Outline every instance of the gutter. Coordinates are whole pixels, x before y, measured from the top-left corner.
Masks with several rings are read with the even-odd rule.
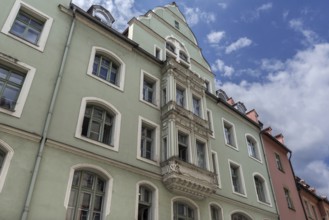
[[[46,119],[43,130],[38,152],[33,171],[32,176],[27,194],[27,195],[21,217],[21,220],[26,220],[28,216],[30,210],[30,206],[35,186],[37,177],[38,177],[40,165],[43,155],[45,144],[47,140],[48,130],[50,126],[52,119],[53,113],[59,90],[63,76],[63,71],[65,66],[70,45],[72,36],[76,21],[75,12],[76,9],[73,5],[73,17],[69,33],[65,47],[61,63],[56,82],[52,96]]]

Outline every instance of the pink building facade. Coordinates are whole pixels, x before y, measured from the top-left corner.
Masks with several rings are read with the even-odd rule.
[[[262,131],[262,138],[264,146],[266,157],[268,162],[269,170],[272,180],[273,188],[275,192],[277,206],[279,214],[281,220],[305,220],[307,219],[298,193],[295,181],[295,177],[293,171],[290,161],[289,156],[291,155],[291,151],[284,145],[283,141],[283,137],[281,134],[273,137],[271,133],[271,128],[268,128]]]

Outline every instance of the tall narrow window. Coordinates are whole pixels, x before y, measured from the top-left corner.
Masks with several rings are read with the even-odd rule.
[[[119,64],[118,64],[111,59],[105,56],[98,54],[96,54],[94,59],[93,68],[92,74],[102,79],[111,83],[111,84],[118,85],[119,79]]]
[[[197,165],[202,168],[206,168],[206,156],[205,147],[205,143],[198,141],[196,141],[196,145],[197,159]]]
[[[45,22],[24,12],[24,11],[20,10],[11,28],[10,33],[27,41],[33,44],[37,44],[41,35]]]
[[[175,20],[175,28],[179,29],[179,22]]]
[[[243,179],[242,172],[240,166],[236,164],[230,163],[230,167],[231,177],[233,192],[235,192],[241,194],[245,194],[245,188],[243,183]]]
[[[162,143],[162,148],[163,146],[162,151],[162,155],[163,161],[167,160],[168,158],[168,148],[167,137],[164,137]]]
[[[13,69],[8,68],[4,66],[0,65],[0,108],[3,108],[12,111],[14,111],[16,104],[17,101],[21,91],[25,78],[25,74],[22,73]]]
[[[304,201],[304,205],[307,213],[307,216],[312,217],[311,214],[308,203],[305,199]]]
[[[257,145],[256,143],[251,137],[247,137],[247,143],[249,156],[250,156],[258,160],[259,160]]]
[[[207,110],[207,117],[209,130],[211,131],[211,136],[214,137],[214,132],[213,121],[212,114],[210,110]]]
[[[155,83],[150,80],[146,79],[144,79],[143,86],[143,99],[148,102],[153,103],[154,101],[154,94],[155,90],[154,89]]]
[[[283,172],[283,167],[281,161],[280,155],[275,153],[275,157],[276,163],[278,169]]]
[[[225,121],[223,123],[224,134],[225,142],[226,144],[235,148],[236,148],[235,138],[234,134],[234,130],[233,125]]]
[[[166,49],[175,54],[175,49],[176,49],[174,45],[172,43],[168,42],[166,42]]]
[[[113,144],[112,138],[114,119],[114,114],[106,111],[106,110],[100,107],[91,105],[87,105],[85,112],[82,128],[82,132],[81,135],[96,141],[109,145]]]
[[[293,209],[294,209],[294,207],[291,199],[289,190],[285,188],[284,187],[284,192],[288,207],[288,208]]]
[[[218,187],[220,183],[219,180],[219,176],[218,165],[217,154],[214,152],[212,152],[212,161],[213,171],[215,175],[216,186],[217,185]]]
[[[258,200],[265,203],[268,203],[266,196],[265,187],[265,182],[262,178],[258,176],[254,176],[254,180],[257,194]]]
[[[195,214],[195,210],[192,207],[185,203],[179,202],[174,202],[174,220],[196,220]]]
[[[86,219],[101,220],[102,218],[103,206],[105,194],[106,182],[103,178],[94,173],[87,171],[81,170],[74,173],[68,207],[67,211],[66,220],[77,220]]]
[[[201,103],[200,99],[196,98],[198,97],[193,96],[193,113],[198,116],[201,116]]]
[[[156,47],[155,50],[155,56],[157,59],[161,59],[161,49]]]
[[[141,157],[148,159],[153,159],[153,155],[154,135],[155,132],[153,128],[147,127],[146,125],[142,125],[141,138]]]
[[[139,189],[139,195],[138,214],[138,220],[151,220],[152,218],[152,190],[145,186],[140,186]]]
[[[177,105],[184,107],[185,105],[185,91],[182,89],[177,87],[176,90],[176,101]]]
[[[316,206],[312,205],[313,217],[314,215],[315,220],[319,220],[318,219],[315,207]]]
[[[188,162],[188,135],[182,133],[178,133],[178,155],[179,159],[181,159],[183,161]]]
[[[221,217],[222,213],[221,215],[221,210],[218,206],[212,205],[210,207],[211,220],[219,220],[223,219]]]

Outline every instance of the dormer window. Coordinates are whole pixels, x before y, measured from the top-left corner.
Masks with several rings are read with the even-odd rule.
[[[175,47],[172,43],[168,42],[166,42],[166,49],[173,53],[175,53]]]
[[[172,37],[168,37],[166,43],[166,54],[167,58],[170,57],[175,58],[175,60],[179,63],[180,63],[186,67],[189,68],[190,63],[189,62],[189,57],[188,52],[184,45],[184,44],[181,43],[176,39]],[[182,61],[184,62],[181,62]]]
[[[247,109],[246,109],[245,105],[241,102],[237,102],[234,106],[235,110],[236,109],[243,114],[245,114]]]
[[[114,19],[110,12],[103,7],[99,5],[93,5],[88,9],[87,13],[88,13],[94,17],[98,20],[107,25],[111,27],[115,20]]]
[[[185,60],[183,61],[188,62],[188,58],[185,52],[181,51],[180,50],[179,55],[180,59]]]

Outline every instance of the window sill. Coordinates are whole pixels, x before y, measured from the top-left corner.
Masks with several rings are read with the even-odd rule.
[[[257,199],[257,202],[263,205],[270,207],[272,207],[271,203],[261,201]]]
[[[96,76],[92,74],[88,73],[87,74],[87,75],[109,86],[110,86],[115,89],[121,92],[124,92],[123,87],[124,86],[119,86],[111,83]]]
[[[138,156],[137,159],[141,161],[152,165],[159,166],[160,166],[159,162],[158,161],[145,158]]]
[[[84,141],[91,143],[91,144],[99,146],[110,150],[118,152],[118,146],[107,145],[103,143],[96,141],[93,140],[86,137],[80,136],[76,136],[76,138],[77,138]]]
[[[145,99],[140,99],[141,102],[146,104],[158,110],[160,110],[160,109],[159,105],[153,104],[155,103],[150,103],[150,102],[143,100]]]
[[[234,194],[241,197],[246,198],[248,197],[246,196],[248,195],[237,192],[233,191],[233,195]]]
[[[20,41],[20,42],[25,44],[26,45],[39,51],[42,52],[44,51],[44,46],[36,44],[31,43],[22,38],[15,35],[9,32],[5,32],[3,31],[1,32],[8,36],[18,41]]]
[[[236,147],[232,145],[225,143],[226,146],[234,150],[239,152],[239,151],[238,147]]]
[[[250,155],[249,156],[250,158],[261,164],[263,164],[263,162],[261,160]]]

